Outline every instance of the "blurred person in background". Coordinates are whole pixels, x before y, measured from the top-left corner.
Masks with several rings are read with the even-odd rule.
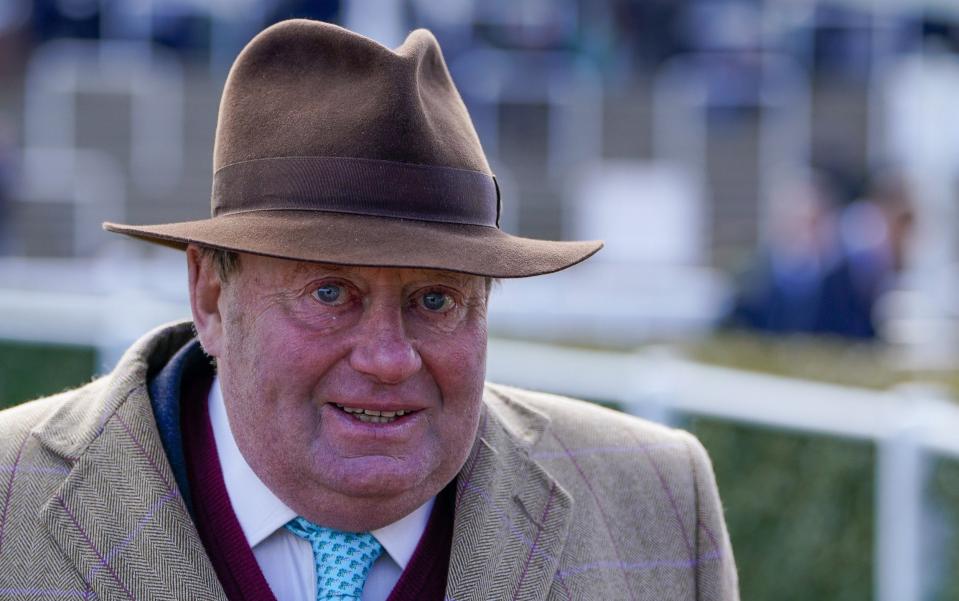
[[[913,210],[906,181],[901,174],[891,171],[878,171],[871,177],[866,196],[846,206],[840,214],[838,232],[842,252],[840,259],[827,273],[823,283],[822,318],[821,331],[851,338],[870,339],[876,337],[878,331],[875,312],[876,304],[883,294],[893,287],[898,276],[905,267],[914,220]]]
[[[500,192],[434,36],[416,30],[394,51],[337,26],[295,19],[270,27],[249,43],[234,63],[222,96],[215,145],[211,219],[151,226],[106,225],[109,230],[186,250],[193,321],[161,327],[134,343],[112,373],[83,387],[0,413],[0,465],[11,466],[0,525],[0,591],[14,598],[67,595],[107,599],[533,599],[736,600],[737,577],[711,465],[701,445],[690,435],[587,403],[484,383],[490,280],[552,273],[583,261],[601,248],[599,242],[557,242],[514,237],[499,230]]]
[[[729,327],[751,329],[773,333],[821,332],[823,322],[823,286],[825,277],[839,258],[835,230],[835,196],[827,182],[821,175],[810,172],[785,178],[776,188],[767,210],[764,245],[759,256],[744,276],[732,308],[723,323]]]
[[[799,333],[842,337],[847,339],[870,340],[877,337],[875,303],[892,285],[904,266],[913,219],[912,206],[905,181],[899,174],[891,171],[878,171],[867,185],[866,196],[838,209],[836,195],[822,176],[812,176],[781,186],[770,207],[765,250],[755,266],[747,274],[724,323],[728,327],[749,329],[778,334]]]

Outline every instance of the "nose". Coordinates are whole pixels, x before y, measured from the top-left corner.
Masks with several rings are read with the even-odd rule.
[[[422,367],[422,360],[405,331],[401,311],[397,308],[384,307],[373,309],[366,313],[356,334],[356,338],[350,357],[350,364],[352,368],[380,383],[397,384],[406,380],[416,373]]]

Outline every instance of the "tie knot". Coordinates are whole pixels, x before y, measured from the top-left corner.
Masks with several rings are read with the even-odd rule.
[[[294,534],[308,541],[312,548],[316,570],[317,594],[316,601],[339,601],[359,599],[370,569],[383,550],[381,544],[370,533],[355,533],[341,531],[317,525],[301,517],[297,517],[286,524],[286,528]]]

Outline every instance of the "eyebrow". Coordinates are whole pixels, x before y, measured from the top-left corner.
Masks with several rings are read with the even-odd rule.
[[[294,274],[298,277],[304,276],[313,277],[317,271],[331,272],[336,273],[341,273],[346,270],[347,266],[338,265],[329,263],[311,262],[302,261],[295,267]]]
[[[472,281],[479,276],[471,276],[464,274],[460,274],[437,270],[421,270],[423,271],[431,276],[444,281],[461,285],[466,285],[472,282]]]

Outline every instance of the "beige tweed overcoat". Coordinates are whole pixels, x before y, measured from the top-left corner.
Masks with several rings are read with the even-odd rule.
[[[692,436],[583,402],[489,384],[480,433],[459,478],[447,600],[683,600],[724,601],[738,599],[735,566],[710,463],[702,447]],[[0,599],[198,600],[226,598],[180,495],[158,433],[147,391],[147,380],[192,336],[189,323],[154,330],[130,348],[112,373],[81,388],[0,412]]]

